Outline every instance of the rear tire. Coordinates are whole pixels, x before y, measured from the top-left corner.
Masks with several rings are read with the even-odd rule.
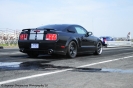
[[[71,41],[68,46],[67,51],[67,56],[70,58],[75,58],[77,54],[77,46],[75,42],[73,41]]]
[[[32,58],[38,57],[39,54],[35,52],[28,52],[27,55]]]
[[[97,44],[96,49],[94,54],[97,55],[101,55],[102,53],[102,49],[103,51],[102,47],[102,43],[99,41]]]

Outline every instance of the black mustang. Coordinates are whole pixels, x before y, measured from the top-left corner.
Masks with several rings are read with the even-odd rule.
[[[96,55],[100,55],[102,52],[102,43],[100,39],[92,35],[92,32],[87,32],[87,30],[81,26],[80,25],[64,24],[54,24],[52,25],[47,25],[36,28],[28,29],[23,29],[21,33],[20,34],[18,42],[19,47],[20,51],[21,52],[26,53],[30,56],[28,57],[36,57],[40,54],[49,54],[54,55],[58,54],[62,55],[66,55],[71,58],[77,57],[76,56],[77,54],[82,53],[92,53]]]

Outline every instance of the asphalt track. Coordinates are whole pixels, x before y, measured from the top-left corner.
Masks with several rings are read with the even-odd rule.
[[[119,47],[117,48],[104,48],[102,55],[94,55],[90,54],[86,55],[80,55],[73,59],[68,58],[60,56],[41,55],[37,58],[30,58],[25,54],[21,53],[17,48],[11,49],[0,49],[0,88],[133,88],[133,47]]]

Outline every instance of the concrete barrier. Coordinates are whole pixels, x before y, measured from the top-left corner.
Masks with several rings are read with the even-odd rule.
[[[132,46],[132,42],[130,41],[106,41],[105,44],[107,44],[107,47],[115,47],[126,46],[130,46],[131,47]]]
[[[133,42],[131,42],[131,46],[133,47]]]

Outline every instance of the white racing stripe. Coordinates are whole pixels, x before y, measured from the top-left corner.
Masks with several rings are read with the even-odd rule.
[[[63,72],[71,70],[74,70],[72,68],[70,69],[61,70],[57,71],[51,72],[39,74],[29,76],[25,77],[18,78],[5,81],[0,82],[0,86],[2,84],[5,84],[17,81],[28,79],[39,77],[49,75]],[[125,57],[116,59],[108,60],[95,63],[84,65],[76,67],[76,68],[85,67],[92,66],[100,64],[107,63],[120,60],[125,59],[127,59],[133,57],[133,56],[129,56]]]

